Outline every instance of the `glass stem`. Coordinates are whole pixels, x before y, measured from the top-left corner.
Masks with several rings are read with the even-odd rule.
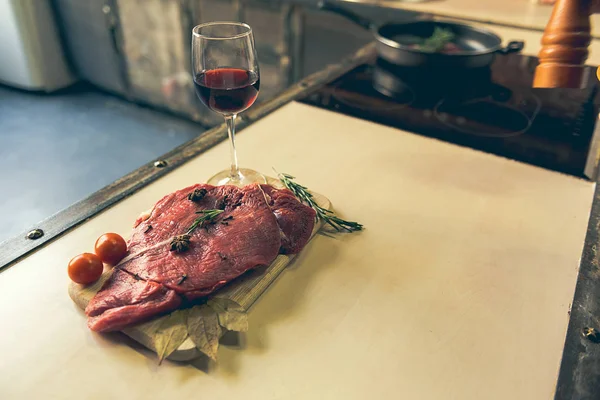
[[[230,115],[226,115],[225,120],[227,125],[230,147],[231,164],[230,177],[233,180],[240,180],[240,174],[237,157],[235,142],[235,121],[238,114],[234,114]]]

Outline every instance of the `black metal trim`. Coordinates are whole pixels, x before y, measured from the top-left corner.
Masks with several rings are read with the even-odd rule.
[[[598,253],[600,242],[600,185],[597,185],[595,192],[575,290],[574,298],[571,308],[569,322],[555,394],[555,400],[590,399],[600,399],[600,344],[595,341],[592,336],[586,335],[586,328],[592,328],[596,331],[600,330],[600,258]]]
[[[14,264],[27,255],[45,245],[123,199],[219,143],[227,137],[226,126],[222,124],[183,144],[158,159],[166,161],[166,165],[159,168],[154,165],[156,160],[145,165],[93,194],[87,198],[50,217],[19,235],[0,243],[0,271]],[[288,103],[308,95],[323,85],[335,79],[371,58],[376,50],[373,42],[340,63],[330,66],[302,80],[274,98],[261,104],[247,112],[239,120],[238,126],[240,130]],[[44,235],[36,240],[28,239],[27,234],[33,229],[43,229]]]

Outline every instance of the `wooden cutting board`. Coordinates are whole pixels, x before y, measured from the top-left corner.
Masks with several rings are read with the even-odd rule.
[[[296,255],[279,255],[270,266],[258,273],[244,275],[209,297],[232,300],[247,312],[254,303],[268,288],[294,259]],[[156,347],[153,339],[155,330],[169,315],[165,315],[144,323],[124,329],[123,333],[130,337],[152,351],[156,353]],[[100,289],[113,271],[107,268],[100,279],[96,283],[86,286],[70,282],[68,289],[69,295],[78,307],[84,310],[89,302]],[[189,336],[167,359],[177,361],[190,361],[203,356]],[[325,196],[318,194],[313,194],[316,201],[320,206],[329,209],[331,208],[331,203]],[[311,240],[324,224],[320,221],[315,224],[311,237]],[[282,186],[277,179],[269,178],[269,183],[274,186]],[[138,215],[131,215],[131,221],[135,221]],[[82,324],[86,322],[86,317],[82,313]],[[222,335],[227,331],[222,326]]]

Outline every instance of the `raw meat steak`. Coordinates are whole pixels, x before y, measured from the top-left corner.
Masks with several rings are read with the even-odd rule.
[[[151,281],[138,280],[133,276],[117,268],[103,287],[111,290],[100,290],[93,300],[97,306],[85,309],[89,318],[88,323],[90,327],[99,326],[107,326],[107,321],[111,322],[109,326],[125,326],[160,313],[172,310],[180,306],[182,300],[173,290],[169,290],[162,285]]]
[[[283,254],[294,254],[299,252],[307,243],[313,230],[316,213],[312,208],[306,206],[299,202],[292,192],[286,189],[279,190],[269,185],[261,185],[261,187],[268,196],[269,204],[272,210],[275,215],[282,234],[280,252]]]
[[[88,324],[93,331],[108,331],[119,330],[129,325],[178,308],[184,300],[193,300],[207,295],[249,270],[272,262],[280,251],[286,253],[296,253],[302,249],[310,237],[314,224],[314,212],[311,208],[301,204],[289,191],[276,189],[268,185],[251,185],[243,188],[198,184],[169,194],[159,201],[148,216],[136,220],[134,230],[128,244],[128,255],[116,268],[112,276],[87,306]],[[186,233],[198,216],[197,211],[209,209],[224,209],[222,213],[209,223],[195,229],[190,235],[188,249],[182,252],[170,251],[173,237]],[[192,193],[196,194],[192,202],[188,197]]]

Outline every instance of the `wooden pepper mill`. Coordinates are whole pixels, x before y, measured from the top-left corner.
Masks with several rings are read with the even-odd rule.
[[[542,47],[539,54],[539,64],[535,72],[533,88],[581,88],[584,65],[588,55],[588,47],[591,41],[590,15],[598,11],[599,0],[557,0],[554,6],[552,14],[542,37]]]

